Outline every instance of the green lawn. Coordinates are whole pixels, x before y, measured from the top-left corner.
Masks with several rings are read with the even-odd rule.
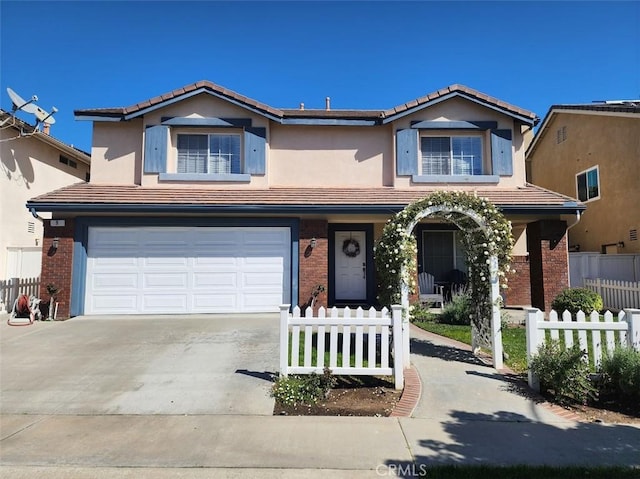
[[[305,332],[301,331],[300,336],[298,354],[298,365],[303,367],[304,363]],[[330,337],[329,333],[325,333],[324,358],[324,366],[329,366],[330,362]],[[338,336],[337,353],[337,367],[343,367],[343,353],[342,334]],[[313,332],[312,342],[311,361],[314,366],[317,362],[317,333]],[[354,367],[356,363],[355,346],[355,340],[354,335],[351,335],[350,354],[349,366]],[[363,345],[362,356],[362,367],[368,367],[368,347],[365,341]],[[289,339],[289,357],[291,365],[292,344],[291,339],[292,335],[290,332]],[[378,351],[376,366],[380,368],[380,352]],[[389,362],[389,367],[393,366],[393,360],[390,355]],[[391,345],[389,348],[391,352]]]
[[[520,326],[512,325],[503,330],[503,347],[509,358],[504,362],[517,373],[523,373],[527,371],[526,352],[526,333],[524,328]],[[414,324],[424,330],[471,345],[471,327],[467,325],[452,325],[439,323],[435,321],[416,321]]]

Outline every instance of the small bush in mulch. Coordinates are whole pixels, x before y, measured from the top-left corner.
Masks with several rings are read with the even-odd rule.
[[[577,403],[584,404],[595,395],[595,389],[591,382],[590,377],[589,364],[582,360],[585,354],[576,344],[571,348],[563,348],[558,341],[551,341],[542,345],[538,350],[537,355],[532,358],[531,369],[539,379],[542,391],[552,395],[554,401],[563,404]]]
[[[334,376],[335,384],[330,388],[325,396],[319,397],[315,400],[292,403],[291,401],[281,401],[275,395],[276,400],[273,415],[340,416],[371,416],[384,417],[389,416],[401,396],[402,392],[395,390],[393,382],[381,377],[357,376]]]
[[[600,370],[601,374],[598,382],[600,395],[604,397],[616,397],[623,401],[628,402],[640,401],[640,352],[628,347],[617,347],[611,355],[607,355],[603,358]]]

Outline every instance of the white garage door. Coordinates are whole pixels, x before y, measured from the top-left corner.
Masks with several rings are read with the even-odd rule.
[[[283,227],[90,227],[87,251],[87,272],[85,302],[85,314],[159,314],[182,313],[275,312],[287,298],[284,292],[290,283],[290,229]]]

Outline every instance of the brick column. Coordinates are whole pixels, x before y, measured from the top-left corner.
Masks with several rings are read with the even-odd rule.
[[[551,303],[556,295],[569,286],[567,237],[566,230],[566,222],[558,220],[542,220],[527,225],[527,248],[529,252],[531,283],[531,305],[545,311],[551,311]]]
[[[313,290],[319,283],[325,287],[325,292],[321,293],[318,297],[315,305],[316,309],[321,306],[327,307],[328,269],[328,222],[325,220],[301,220],[300,224],[299,243],[299,292],[298,305],[302,308],[307,307]],[[315,248],[311,248],[311,239],[316,238],[316,244]]]
[[[507,275],[508,283],[508,288],[500,293],[503,295],[505,306],[531,306],[531,281],[529,256],[512,256],[511,269],[516,271]]]
[[[40,296],[44,302],[49,302],[46,285],[52,283],[60,290],[57,296],[58,306],[57,319],[68,319],[70,315],[70,305],[72,278],[74,235],[75,224],[73,219],[65,219],[65,227],[52,227],[49,220],[44,220],[44,230],[41,277]],[[58,238],[58,249],[53,248],[53,239]]]

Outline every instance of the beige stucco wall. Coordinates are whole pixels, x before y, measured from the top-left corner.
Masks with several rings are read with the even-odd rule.
[[[91,183],[100,184],[140,184],[142,152],[143,148],[143,129],[141,120],[134,120],[126,122],[95,122],[93,130],[93,143],[91,155],[92,160],[91,175]]]
[[[640,253],[640,240],[630,241],[629,231],[633,229],[640,230],[640,175],[638,171],[640,164],[640,117],[621,117],[600,115],[559,113],[554,115],[547,127],[545,135],[539,138],[535,149],[529,156],[532,183],[577,198],[576,174],[595,166],[599,167],[600,185],[600,198],[586,202],[587,208],[578,224],[569,230],[569,245],[580,245],[580,251],[601,251],[601,245],[623,241],[626,247],[618,249],[617,253]],[[566,127],[566,140],[558,144],[556,137],[557,129]]]
[[[43,232],[42,223],[31,215],[25,206],[26,202],[31,198],[68,185],[84,181],[89,169],[87,165],[49,145],[33,137],[26,137],[4,141],[17,135],[16,129],[0,129],[0,164],[2,171],[0,177],[0,278],[5,279],[7,267],[7,248],[41,248]],[[61,154],[77,162],[77,169],[60,163],[59,158]],[[29,232],[29,223],[33,223],[33,232]],[[42,217],[51,217],[43,212]]]
[[[271,130],[270,186],[338,187],[342,186],[365,187],[393,186],[393,161],[392,129],[388,126],[364,127],[294,126],[286,126],[273,124]]]
[[[478,186],[452,182],[448,185],[412,184],[409,176],[395,177],[395,133],[397,129],[408,128],[412,121],[440,120],[463,121],[497,121],[499,129],[513,129],[514,176],[500,178],[499,187],[512,187],[524,184],[525,178],[523,127],[510,117],[462,98],[453,98],[402,118],[391,124],[373,127],[281,125],[253,112],[207,94],[201,94],[150,112],[142,118],[126,122],[95,123],[94,131],[92,182],[107,184],[140,184],[147,186],[184,187],[184,181],[159,181],[159,175],[141,173],[145,126],[160,124],[162,117],[194,117],[251,118],[253,126],[267,128],[266,175],[252,175],[250,182],[197,182],[199,187],[232,188],[262,188],[273,186],[338,187],[342,186],[365,187],[393,186],[402,187],[455,187],[472,189]],[[176,129],[172,129],[168,142],[168,172],[174,172],[176,165]],[[489,132],[484,132],[485,157],[490,165],[491,145]],[[195,131],[185,128],[180,131]]]

